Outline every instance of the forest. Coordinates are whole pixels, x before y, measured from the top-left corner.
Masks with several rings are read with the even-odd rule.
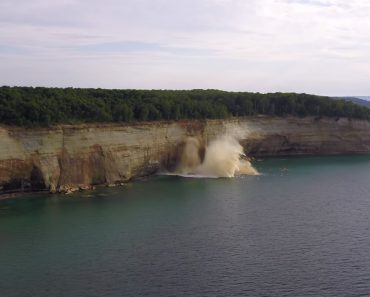
[[[34,126],[48,126],[58,124],[69,124],[93,122],[128,122],[191,119],[219,119],[259,115],[285,116],[290,115],[302,117],[307,116],[345,117],[360,119],[370,119],[370,109],[344,100],[333,100],[329,97],[292,93],[271,93],[229,92],[217,90],[139,90],[63,88],[28,87],[15,87],[1,86],[0,91],[0,123],[10,125],[33,127]]]

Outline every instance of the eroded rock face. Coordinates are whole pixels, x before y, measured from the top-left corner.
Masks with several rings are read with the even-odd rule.
[[[238,137],[247,154],[263,156],[317,154],[370,153],[370,122],[344,119],[316,119],[312,117],[302,118],[288,117],[284,118],[270,117],[250,117],[241,119],[197,121],[162,122],[131,124],[111,124],[67,125],[50,128],[26,129],[27,128],[0,127],[0,192],[36,190],[44,189],[53,192],[67,192],[89,189],[94,185],[104,184],[112,186],[121,184],[133,178],[151,174],[163,168],[175,168],[184,139],[188,136],[195,136],[204,144],[224,134],[233,134]]]

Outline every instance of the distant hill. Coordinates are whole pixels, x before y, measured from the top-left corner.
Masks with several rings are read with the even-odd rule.
[[[370,100],[370,96],[353,96],[360,99],[369,100]]]
[[[369,108],[370,108],[370,96],[354,96],[352,97],[333,97],[333,99],[338,100],[344,100],[352,102],[358,105],[363,106]]]

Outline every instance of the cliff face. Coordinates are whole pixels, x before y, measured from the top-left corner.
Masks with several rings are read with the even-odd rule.
[[[150,174],[161,168],[174,168],[184,138],[189,135],[196,136],[205,144],[211,140],[225,133],[238,135],[247,154],[263,156],[318,154],[370,153],[370,122],[344,119],[316,119],[311,117],[301,118],[250,117],[241,119],[196,121],[161,122],[134,124],[111,124],[67,125],[50,128],[26,129],[27,128],[0,127],[0,192],[19,190],[38,190],[45,189],[64,192],[80,188],[84,189],[96,184],[118,184],[133,178]]]

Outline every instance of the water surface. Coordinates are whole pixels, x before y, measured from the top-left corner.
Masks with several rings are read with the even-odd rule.
[[[36,194],[0,202],[0,296],[257,296],[366,296],[370,291],[370,156],[347,156],[264,160],[253,163],[263,175],[226,179],[194,179],[169,176],[156,177],[136,182],[125,188],[102,189],[65,196]]]

